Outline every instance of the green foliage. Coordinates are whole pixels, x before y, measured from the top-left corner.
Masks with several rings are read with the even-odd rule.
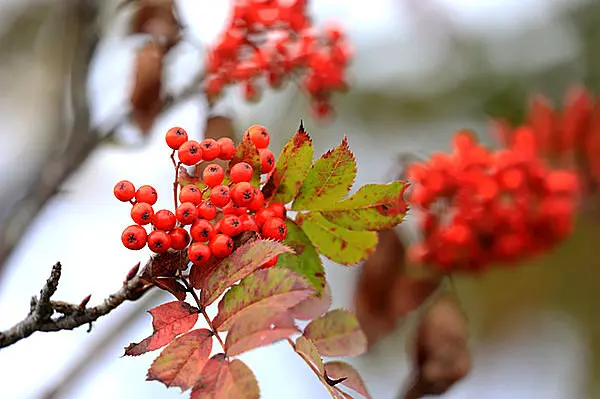
[[[345,265],[350,265],[355,264],[365,259],[374,249],[377,243],[378,238],[376,232],[366,231],[353,231],[340,226],[329,221],[321,213],[315,212],[311,212],[304,214],[299,214],[296,220],[312,243],[321,254],[338,263]]]

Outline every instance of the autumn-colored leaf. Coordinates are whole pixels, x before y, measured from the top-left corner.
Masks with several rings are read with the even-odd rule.
[[[275,168],[268,180],[262,191],[266,199],[274,202],[287,203],[293,200],[296,196],[308,172],[313,160],[314,151],[311,139],[304,129],[302,122],[297,132],[288,142],[284,147],[278,157]]]
[[[202,302],[205,307],[214,302],[226,289],[230,287],[238,281],[255,271],[267,261],[276,256],[287,252],[292,253],[292,249],[282,243],[271,240],[255,240],[247,243],[239,247],[229,256],[221,261],[215,271],[204,282],[202,294]]]
[[[167,253],[156,255],[146,265],[143,269],[140,276],[142,280],[152,283],[162,289],[171,293],[181,302],[185,299],[187,292],[184,286],[178,282],[176,277],[178,270],[183,270],[187,267],[189,260],[186,254],[179,252],[167,252]]]
[[[324,366],[326,376],[331,379],[336,380],[344,379],[339,384],[347,387],[353,390],[368,399],[372,399],[363,380],[356,369],[346,362],[337,361],[326,362]]]
[[[280,268],[273,268],[257,271],[244,278],[239,284],[233,287],[227,292],[219,303],[217,315],[213,321],[214,326],[220,331],[227,331],[237,318],[257,308],[269,308],[279,310],[286,310],[294,306],[312,294],[314,290],[306,280],[289,270]]]
[[[406,396],[412,398],[419,398],[429,395],[440,395],[446,392],[457,382],[463,379],[471,369],[471,356],[467,344],[467,331],[466,320],[455,299],[447,295],[440,297],[428,307],[420,322],[416,337],[414,359],[413,381]]]
[[[201,289],[209,277],[216,271],[220,264],[221,260],[216,258],[212,258],[205,264],[201,265],[197,265],[193,264],[190,269],[189,278],[190,284],[196,289]]]
[[[292,205],[292,210],[317,210],[329,206],[332,202],[336,202],[342,199],[350,190],[354,182],[356,175],[356,162],[354,156],[350,150],[346,135],[339,146],[329,151],[316,161],[309,170],[304,180],[297,196]]]
[[[306,214],[298,214],[296,218],[297,223],[317,249],[319,253],[327,257],[333,261],[345,265],[353,265],[368,257],[374,250],[378,240],[376,232],[368,231],[353,231],[337,225],[326,219],[322,214],[315,212],[311,212]]]
[[[289,310],[290,312],[296,319],[303,320],[311,320],[321,316],[328,311],[332,303],[331,289],[328,283],[320,296],[317,294],[313,294]]]
[[[212,349],[213,337],[213,333],[207,329],[198,329],[187,333],[177,338],[168,346],[167,346],[155,360],[148,371],[147,378],[148,381],[157,380],[163,383],[168,387],[178,386],[184,391],[193,387],[198,379],[199,373],[208,360]]]
[[[139,343],[131,343],[125,350],[125,355],[131,356],[135,356],[158,349],[168,344],[178,335],[187,332],[194,326],[198,319],[198,309],[182,301],[172,301],[158,306],[148,311],[153,316],[153,334]]]
[[[270,308],[258,308],[238,318],[231,328],[227,335],[225,346],[226,351],[229,356],[235,356],[247,351],[279,341],[299,331],[295,325],[293,317],[288,312]]]
[[[321,258],[317,252],[316,248],[301,228],[292,220],[288,218],[286,224],[288,232],[286,237],[283,242],[294,250],[294,253],[284,253],[279,256],[279,261],[277,267],[281,267],[286,268],[307,279],[320,295],[326,283],[325,272]]]
[[[535,132],[537,144],[541,152],[547,155],[552,154],[555,149],[553,144],[557,141],[555,135],[557,131],[556,127],[557,123],[556,122],[557,118],[555,112],[549,103],[548,100],[540,96],[536,96],[531,103],[530,113],[528,118],[528,122]]]
[[[203,192],[207,187],[205,183],[203,182],[202,178],[191,174],[188,171],[185,167],[180,167],[178,174],[178,181],[181,187],[183,187],[187,185],[192,184],[199,188]],[[207,190],[207,194],[205,196],[210,194]]]
[[[217,392],[220,387],[219,382],[220,377],[223,373],[223,369],[227,364],[227,359],[224,353],[218,353],[211,357],[206,363],[202,369],[190,396],[191,399],[217,399]]]
[[[260,390],[256,378],[250,368],[244,363],[238,359],[234,359],[224,368],[219,378],[219,389],[216,397],[220,399],[260,399]]]
[[[407,204],[404,198],[404,193],[407,186],[402,182],[397,181],[387,184],[368,184],[362,187],[352,196],[340,202],[330,204],[330,210],[321,211],[321,213],[327,220],[350,230],[367,230],[378,231],[394,227],[403,221],[407,208]]]
[[[321,355],[330,357],[351,356],[357,356],[365,352],[367,347],[367,340],[354,314],[344,309],[335,309],[312,321],[306,326],[303,334],[306,338],[311,340]]]
[[[249,138],[244,137],[240,144],[237,146],[236,151],[233,156],[229,163],[229,172],[233,166],[241,162],[245,162],[252,166],[254,170],[254,173],[251,182],[254,186],[258,186],[260,182],[261,170],[261,162],[259,152],[256,147]]]
[[[312,341],[303,336],[297,338],[295,345],[295,349],[298,354],[315,366],[318,371],[322,374],[324,373],[324,366],[322,358],[317,349]]]

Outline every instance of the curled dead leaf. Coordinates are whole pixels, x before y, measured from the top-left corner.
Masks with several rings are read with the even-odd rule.
[[[467,344],[467,329],[466,320],[455,299],[448,295],[439,297],[427,310],[422,318],[417,332],[415,344],[413,380],[409,390],[405,394],[405,399],[415,399],[430,395],[440,395],[446,392],[457,382],[463,379],[471,369],[472,361]]]

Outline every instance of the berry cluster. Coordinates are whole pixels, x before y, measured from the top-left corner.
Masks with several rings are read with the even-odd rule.
[[[331,110],[330,99],[332,92],[346,89],[345,73],[351,54],[350,48],[341,29],[333,25],[325,28],[322,35],[316,34],[306,13],[307,0],[282,1],[278,0],[251,0],[237,3],[234,8],[228,27],[211,51],[208,58],[206,91],[209,96],[217,96],[227,84],[243,83],[245,98],[250,101],[259,98],[258,78],[265,75],[270,87],[278,88],[292,73],[297,75],[303,72],[303,87],[311,97],[313,111],[320,117],[327,116]]]
[[[572,226],[578,191],[578,183],[576,175],[565,170],[549,170],[537,155],[533,132],[525,127],[514,132],[512,145],[508,148],[493,152],[478,144],[469,132],[461,132],[454,137],[454,150],[452,154],[436,154],[427,162],[411,164],[407,174],[413,186],[409,200],[415,210],[420,210],[419,227],[423,234],[422,241],[411,248],[412,257],[417,261],[427,263],[443,271],[461,270],[470,271],[482,270],[496,262],[509,263],[548,250],[569,234]]]
[[[174,165],[178,171],[181,164],[191,166],[207,162],[201,177],[204,189],[192,184],[184,185],[177,196],[178,182],[174,185],[175,210],[162,209],[155,212],[153,207],[159,198],[154,187],[145,185],[135,189],[133,183],[125,180],[115,184],[114,195],[119,201],[132,203],[131,216],[134,223],[123,231],[121,239],[124,246],[132,250],[140,250],[146,246],[155,253],[164,253],[170,250],[179,251],[187,250],[188,257],[193,264],[202,265],[214,258],[223,259],[234,251],[233,238],[246,231],[255,231],[260,237],[280,241],[286,237],[287,229],[285,221],[286,210],[283,204],[275,203],[266,204],[262,193],[258,186],[251,183],[254,173],[253,167],[245,162],[230,163],[227,173],[219,164],[210,162],[216,160],[231,161],[236,151],[234,143],[230,138],[206,139],[199,142],[188,140],[187,131],[175,126],[166,133],[166,143],[173,151],[173,160],[176,153],[179,163]],[[244,134],[244,140],[249,140],[259,151],[261,158],[261,174],[271,172],[275,162],[273,153],[268,149],[270,134],[264,126],[253,125]],[[279,260],[275,257],[262,267],[273,267]],[[147,233],[145,226],[151,226],[151,232]]]

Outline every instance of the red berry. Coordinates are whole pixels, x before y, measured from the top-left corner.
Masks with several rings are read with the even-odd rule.
[[[198,211],[193,203],[189,202],[185,202],[178,206],[175,213],[178,221],[183,225],[188,225],[193,223],[193,221],[197,219],[198,215]]]
[[[195,265],[200,265],[204,264],[210,260],[211,254],[211,250],[208,245],[200,242],[195,242],[190,245],[187,252],[189,260]]]
[[[147,240],[149,249],[156,253],[165,253],[171,246],[171,239],[169,235],[165,231],[161,230],[154,230],[148,234]]]
[[[180,148],[180,146],[188,140],[188,135],[186,131],[182,128],[178,127],[173,127],[167,131],[165,139],[167,144],[171,149],[176,150]]]
[[[252,166],[245,162],[241,162],[232,166],[230,173],[230,178],[233,183],[245,182],[249,182],[252,178],[254,172]]]
[[[214,228],[212,224],[208,220],[202,219],[198,219],[194,221],[190,229],[190,233],[193,240],[199,242],[205,242],[209,241],[212,237]]]
[[[277,217],[268,219],[262,226],[261,229],[261,233],[264,238],[268,238],[279,241],[283,240],[287,234],[287,227],[284,220]]]
[[[143,248],[146,244],[147,240],[147,235],[146,230],[142,227],[138,225],[131,225],[124,229],[122,233],[121,240],[125,247],[131,250],[139,250]]]
[[[221,224],[220,229],[222,232],[224,234],[231,237],[237,236],[242,230],[242,224],[238,216],[232,215],[226,215],[220,222]]]
[[[261,161],[261,174],[263,174],[270,173],[273,169],[275,165],[275,159],[274,155],[270,150],[265,148],[266,149],[261,149],[259,150]]]
[[[202,149],[197,141],[192,140],[188,140],[179,147],[178,152],[178,157],[181,162],[185,165],[191,166],[196,164],[201,161],[203,156]]]
[[[253,143],[257,149],[262,149],[267,148],[270,142],[270,135],[268,131],[264,126],[258,125],[251,125],[246,131],[244,135],[245,138],[249,138]]]
[[[223,182],[225,174],[223,169],[220,165],[216,164],[210,164],[204,169],[203,174],[203,180],[205,184],[209,187],[214,187],[221,184]]]
[[[190,234],[183,228],[176,228],[169,233],[171,240],[171,248],[180,251],[186,248],[190,242]]]
[[[127,202],[133,199],[135,195],[135,188],[132,182],[125,180],[118,182],[114,187],[113,192],[115,196],[118,200],[123,202]]]
[[[134,204],[131,210],[131,217],[134,222],[140,225],[145,225],[149,224],[152,220],[154,215],[154,211],[151,205],[147,203],[140,203]]]
[[[219,185],[212,188],[210,194],[210,201],[217,207],[223,208],[230,200],[230,190],[228,186],[223,185]]]
[[[260,229],[254,218],[254,217],[251,216],[246,214],[245,215],[241,215],[239,218],[242,224],[242,231],[252,231],[259,232]]]
[[[209,246],[212,253],[215,257],[220,258],[224,258],[231,254],[233,250],[234,245],[233,240],[229,236],[222,234],[216,234],[210,241]]]
[[[219,145],[220,151],[219,158],[223,160],[230,160],[233,156],[235,152],[235,145],[232,139],[231,139],[227,137],[223,137],[219,139],[218,138],[217,142]]]
[[[258,188],[254,187],[253,188],[253,194],[254,192],[253,198],[251,202],[248,206],[248,209],[252,212],[256,212],[264,207],[264,197],[262,193]]]
[[[163,209],[155,213],[152,221],[153,225],[156,229],[168,231],[173,230],[175,226],[177,220],[175,215],[169,210]]]
[[[231,190],[231,199],[238,205],[242,207],[246,207],[250,205],[254,197],[254,189],[256,188],[247,182],[241,182],[236,184],[235,184]]]
[[[269,219],[276,217],[277,217],[275,213],[272,209],[267,208],[263,208],[256,212],[255,219],[257,223],[259,226],[263,226],[265,222]]]
[[[278,260],[278,255],[277,255],[266,262],[261,266],[261,269],[268,269],[273,267],[277,264]]]
[[[243,207],[241,207],[232,201],[230,201],[226,206],[222,208],[223,213],[226,215],[230,214],[233,215],[239,216],[245,214],[246,214],[247,208]]]
[[[202,149],[202,159],[205,161],[211,161],[217,158],[220,154],[220,147],[218,143],[213,139],[208,138],[201,141],[200,145]]]
[[[273,210],[276,216],[282,219],[285,219],[286,215],[286,210],[285,206],[281,203],[277,202],[273,202],[268,205],[269,209]]]
[[[222,228],[222,219],[219,220],[219,221],[214,224],[213,229],[213,237],[217,234],[223,234]]]
[[[182,203],[186,202],[190,202],[195,205],[199,205],[202,201],[202,193],[199,188],[192,184],[185,185],[187,186],[182,187],[179,196],[179,201]]]
[[[210,200],[206,200],[201,203],[201,204],[197,206],[198,214],[199,217],[207,220],[211,220],[214,219],[217,213],[217,209],[214,205]]]
[[[148,185],[143,185],[136,191],[135,196],[136,202],[141,203],[147,203],[153,206],[157,201],[158,196],[156,190],[152,186]]]

